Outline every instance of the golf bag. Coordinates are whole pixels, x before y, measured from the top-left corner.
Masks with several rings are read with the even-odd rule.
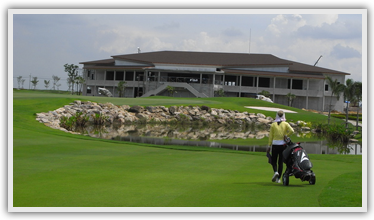
[[[294,176],[302,181],[309,181],[309,184],[314,185],[316,181],[315,175],[311,169],[313,166],[305,150],[301,147],[299,143],[293,143],[289,137],[285,137],[286,144],[286,148],[283,152],[283,160],[287,167],[282,179],[283,181],[283,185],[289,185],[289,176]]]

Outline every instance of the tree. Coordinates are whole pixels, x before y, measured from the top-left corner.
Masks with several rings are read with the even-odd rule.
[[[360,102],[362,101],[362,82],[355,82],[353,88],[354,86],[354,92],[355,90],[354,94],[355,100],[357,103],[357,108],[356,125],[356,130],[358,130],[359,113]]]
[[[215,92],[216,95],[220,97],[225,97],[225,94],[224,89],[220,88],[222,89],[220,89],[216,91]]]
[[[344,85],[339,83],[336,78],[334,81],[328,76],[326,76],[326,78],[327,82],[331,89],[331,95],[328,114],[328,125],[330,122],[331,113],[332,99],[335,94],[338,101],[340,97],[340,95],[344,90],[345,86]]]
[[[25,79],[22,79],[21,82],[21,88],[24,89],[24,85]]]
[[[265,90],[264,90],[259,93],[257,94],[262,95],[268,98],[270,97],[270,92],[269,92]]]
[[[119,98],[120,97],[124,96],[125,93],[126,83],[125,81],[120,81],[117,86],[117,90],[119,94]]]
[[[33,77],[33,80],[30,82],[34,85],[33,86],[34,91],[39,81],[38,79],[37,81],[37,77]]]
[[[18,87],[18,89],[20,89],[22,84],[22,76],[18,76],[20,77],[17,77]]]
[[[76,77],[75,81],[77,85],[77,92],[79,96],[81,93],[81,92],[83,85],[85,82],[84,78],[81,76],[77,76],[79,77]]]
[[[76,78],[78,75],[78,68],[80,68],[76,65],[72,64],[66,64],[64,65],[65,69],[65,72],[69,73],[68,74],[68,78],[69,78],[72,85],[71,88],[72,89],[71,94],[75,93],[74,92],[74,85]]]
[[[55,90],[57,86],[57,91],[58,89],[58,87],[62,84],[58,84],[58,81],[61,79],[59,77],[52,75],[53,84],[52,89]]]
[[[296,95],[291,93],[289,93],[285,96],[287,96],[288,102],[288,106],[292,106],[293,101],[296,97]]]
[[[355,98],[354,97],[355,90],[354,85],[354,80],[350,79],[348,79],[347,78],[346,83],[344,90],[344,100],[346,104],[346,128],[348,128],[348,118],[349,102],[353,102]]]
[[[74,83],[72,80],[73,79],[67,78],[67,80],[68,90],[66,91],[70,91],[72,86]]]
[[[47,90],[49,87],[50,80],[44,80],[44,85]]]
[[[175,88],[171,86],[167,86],[167,88],[166,88],[168,92],[170,95],[170,96],[174,96],[175,90]]]

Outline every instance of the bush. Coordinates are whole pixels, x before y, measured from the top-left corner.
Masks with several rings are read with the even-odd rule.
[[[93,116],[93,124],[96,125],[103,125],[105,122],[109,117],[104,115],[100,113],[95,113]]]
[[[346,119],[346,115],[344,114],[331,114],[331,117],[342,119]],[[357,115],[355,114],[349,114],[348,117],[349,120],[354,120],[356,121],[357,119]],[[359,116],[359,121],[362,121],[362,115]]]
[[[62,127],[66,129],[71,131],[75,127],[85,127],[85,126],[89,119],[89,116],[86,115],[81,112],[77,112],[75,115],[70,117],[64,116],[60,118],[60,127]]]
[[[350,135],[350,131],[344,127],[346,126],[342,124],[323,124],[319,123],[314,125],[314,129],[318,132],[322,133],[323,136],[332,141],[337,142],[347,143],[349,141]]]

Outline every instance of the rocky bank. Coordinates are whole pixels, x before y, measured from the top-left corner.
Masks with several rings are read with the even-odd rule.
[[[128,125],[136,123],[171,123],[193,123],[195,122],[218,125],[236,124],[240,125],[245,124],[253,124],[256,126],[265,126],[269,128],[274,119],[271,117],[260,113],[238,112],[240,111],[212,108],[205,106],[173,106],[169,107],[159,106],[150,106],[144,107],[135,105],[135,106],[124,105],[118,106],[111,103],[98,103],[87,101],[76,100],[74,102],[52,111],[37,114],[36,120],[52,128],[61,130],[67,132],[73,133],[75,132],[68,131],[64,128],[60,127],[60,120],[63,116],[67,117],[71,117],[80,112],[88,116],[90,121],[92,122],[95,115],[100,114],[106,116],[106,123],[109,124],[117,123],[125,125]],[[294,127],[301,127],[306,122],[299,121],[295,124],[290,121],[290,125]],[[310,128],[303,127],[304,131]]]

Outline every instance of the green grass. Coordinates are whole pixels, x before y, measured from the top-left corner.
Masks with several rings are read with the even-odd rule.
[[[291,177],[289,187],[271,182],[272,170],[263,152],[244,152],[207,148],[194,148],[182,146],[161,146],[97,139],[79,135],[74,135],[49,128],[35,120],[35,113],[53,110],[78,99],[99,102],[111,102],[118,105],[126,104],[131,105],[205,105],[242,111],[255,112],[259,111],[244,109],[244,105],[263,105],[277,107],[282,106],[253,99],[241,98],[224,98],[190,99],[159,97],[128,99],[73,96],[65,94],[55,94],[33,91],[14,91],[13,96],[13,203],[13,207],[358,207],[362,207],[362,155],[309,155],[314,165],[313,170],[318,178],[315,186]],[[319,118],[316,114],[294,109],[301,113],[296,116],[286,115],[288,119],[293,118],[299,120]],[[284,202],[274,199],[275,195]]]

